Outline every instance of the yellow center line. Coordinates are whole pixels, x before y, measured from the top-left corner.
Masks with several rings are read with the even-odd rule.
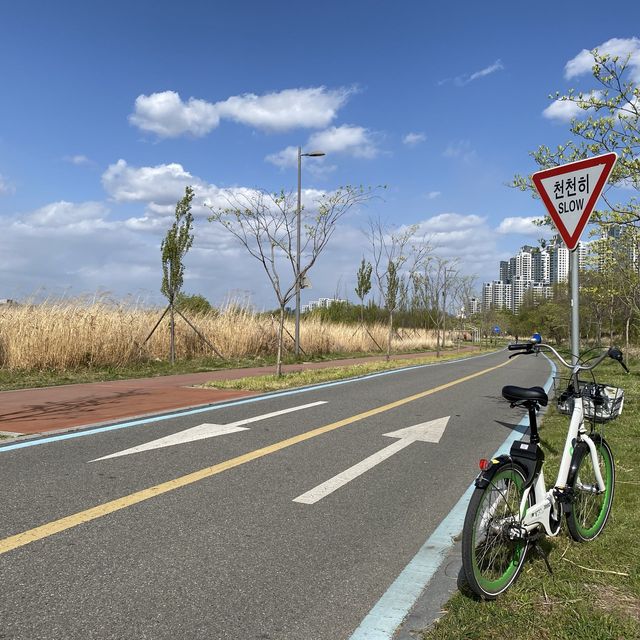
[[[152,498],[210,477],[318,436],[401,406],[485,374],[504,366],[511,361],[507,361],[500,364],[387,404],[303,433],[200,470],[96,506],[0,540],[0,555],[23,546],[134,505]]]

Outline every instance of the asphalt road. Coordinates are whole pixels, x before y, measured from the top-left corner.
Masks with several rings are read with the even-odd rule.
[[[196,639],[347,640],[462,495],[476,475],[478,458],[492,455],[523,417],[499,396],[503,384],[543,385],[551,371],[545,358],[521,357],[508,362],[506,351],[491,355],[387,374],[297,393],[280,394],[111,430],[81,432],[68,439],[39,439],[22,448],[0,447],[0,480],[3,492],[0,532],[0,639]],[[98,460],[105,457],[203,424],[233,425],[244,430]],[[311,504],[294,500],[384,449],[388,457]],[[449,416],[440,442],[411,441],[383,435]],[[210,435],[220,427],[206,427]]]

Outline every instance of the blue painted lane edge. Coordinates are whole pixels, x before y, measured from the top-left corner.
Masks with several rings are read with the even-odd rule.
[[[280,397],[295,395],[319,389],[353,383],[372,378],[395,374],[414,369],[419,369],[462,362],[489,356],[500,352],[490,352],[490,353],[447,361],[420,365],[415,365],[331,382],[308,386],[286,391],[275,392],[238,400],[193,409],[185,410],[118,423],[101,427],[89,428],[53,436],[44,436],[39,438],[11,444],[0,447],[0,453],[67,440],[128,428],[190,415],[213,411],[234,406],[253,403]]]
[[[468,503],[475,487],[473,482],[458,501],[451,511],[438,526],[413,558],[374,606],[348,640],[390,640],[398,629],[445,558],[453,544],[453,539],[461,533]],[[492,457],[496,456],[509,448],[514,441],[519,438],[529,425],[528,416],[525,416]],[[553,369],[544,387],[547,393],[551,387],[557,370],[554,362],[547,358]]]

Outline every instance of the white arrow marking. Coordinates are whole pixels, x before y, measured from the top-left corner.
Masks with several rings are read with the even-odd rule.
[[[249,430],[244,425],[292,412],[325,404],[326,400],[316,402],[273,412],[238,421],[225,425],[205,423],[147,443],[92,460],[93,462],[141,452],[214,437],[240,431]]]
[[[399,439],[398,441],[388,446],[348,469],[296,498],[292,501],[307,504],[313,504],[330,494],[375,466],[408,446],[414,442],[419,441],[439,443],[450,417],[445,417],[387,433],[382,435]]]

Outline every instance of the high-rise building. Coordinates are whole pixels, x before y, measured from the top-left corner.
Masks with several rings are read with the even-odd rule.
[[[545,249],[540,249],[532,253],[532,280],[536,283],[550,283],[550,257],[549,252]]]
[[[505,282],[509,281],[509,261],[500,261],[499,274],[499,280]]]

